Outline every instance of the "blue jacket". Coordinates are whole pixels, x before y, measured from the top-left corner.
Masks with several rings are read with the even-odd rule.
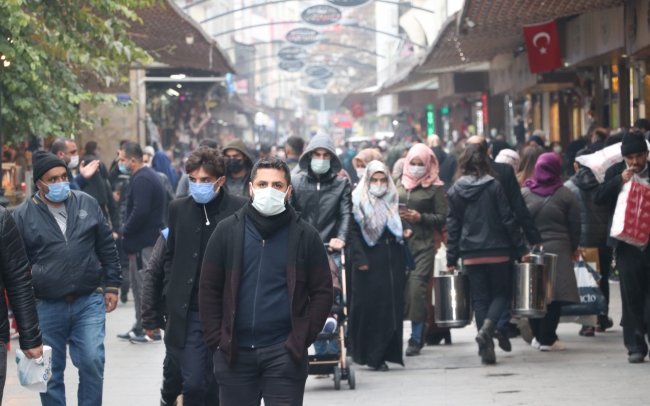
[[[126,209],[122,232],[123,238],[123,248],[126,253],[134,254],[146,247],[153,247],[158,239],[160,231],[165,228],[164,215],[167,196],[164,185],[159,176],[154,170],[148,167],[143,167],[132,176],[128,187],[126,199]]]
[[[69,294],[89,294],[105,285],[106,292],[117,293],[122,282],[119,257],[111,229],[96,200],[85,193],[73,190],[64,204],[68,215],[66,234],[62,234],[58,224],[46,205],[36,194],[16,208],[13,215],[23,240],[32,271],[34,291],[37,299],[47,300],[60,299]]]

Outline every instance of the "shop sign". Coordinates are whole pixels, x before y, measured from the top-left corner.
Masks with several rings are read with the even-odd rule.
[[[343,7],[357,7],[362,6],[371,2],[373,0],[326,0],[330,3],[336,6]]]
[[[278,55],[281,59],[291,61],[300,59],[298,56],[305,53],[305,50],[303,48],[296,46],[288,46],[282,48],[278,51]]]
[[[311,65],[305,69],[305,73],[310,76],[321,78],[325,78],[327,75],[331,76],[332,72],[330,68],[324,65]]]
[[[290,72],[297,72],[301,70],[305,65],[305,63],[301,61],[296,61],[289,60],[285,61],[281,61],[279,64],[279,68],[285,71]]]
[[[329,81],[326,79],[317,79],[309,82],[308,85],[310,88],[318,90],[324,90],[328,88]]]
[[[302,20],[307,23],[312,25],[323,26],[335,24],[342,18],[342,13],[340,9],[334,6],[324,4],[322,5],[316,5],[308,7],[301,13]]]
[[[313,29],[309,28],[296,28],[288,31],[285,38],[289,42],[298,45],[310,45],[318,42],[316,38],[319,34],[319,32]]]

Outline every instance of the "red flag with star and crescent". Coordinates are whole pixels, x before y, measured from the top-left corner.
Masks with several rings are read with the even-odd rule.
[[[534,25],[523,26],[530,71],[532,74],[550,71],[562,67],[562,61],[556,21],[543,23]]]

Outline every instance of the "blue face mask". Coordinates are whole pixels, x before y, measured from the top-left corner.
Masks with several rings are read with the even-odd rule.
[[[65,201],[68,197],[70,192],[70,186],[69,182],[61,182],[48,185],[49,191],[45,196],[49,201],[57,203]]]
[[[313,172],[317,174],[323,174],[327,172],[330,168],[330,160],[324,160],[312,158],[311,160],[311,164],[310,165]]]
[[[219,187],[216,192],[213,190],[216,183],[201,183],[189,182],[189,191],[192,196],[197,203],[202,204],[206,204],[216,197],[218,193]]]
[[[124,174],[130,175],[131,173],[131,171],[127,169],[126,165],[121,165],[120,163],[118,166],[120,172]]]

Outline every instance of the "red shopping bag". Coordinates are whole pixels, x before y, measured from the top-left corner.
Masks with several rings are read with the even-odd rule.
[[[612,237],[638,247],[643,247],[647,245],[650,235],[650,186],[646,183],[642,181],[635,175],[631,181],[626,183],[623,187],[619,195],[614,215],[610,234]]]

